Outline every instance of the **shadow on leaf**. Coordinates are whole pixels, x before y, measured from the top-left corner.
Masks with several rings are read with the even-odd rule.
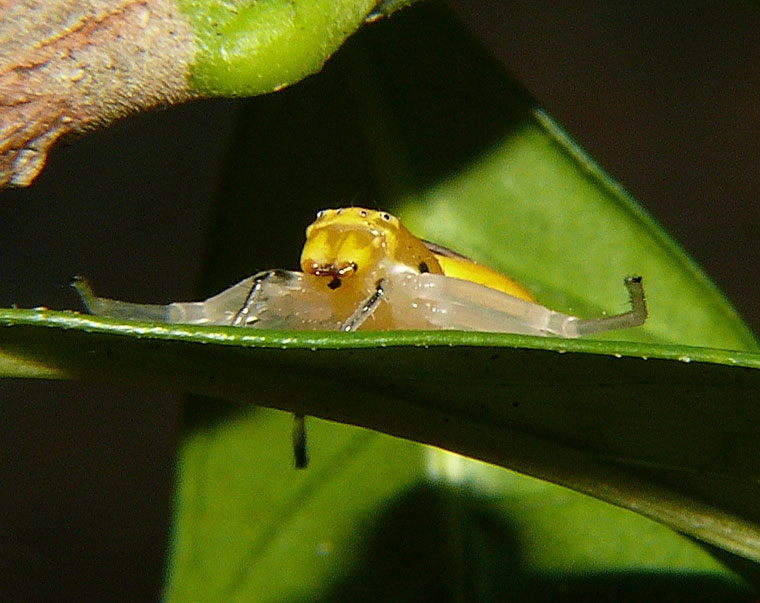
[[[366,553],[345,580],[314,601],[392,601],[438,602],[467,600],[486,601],[593,601],[646,602],[655,600],[691,603],[702,601],[751,601],[750,594],[733,583],[713,575],[680,572],[635,570],[592,573],[542,573],[529,569],[530,561],[524,559],[518,530],[496,512],[489,500],[475,495],[467,489],[441,486],[420,486],[407,492],[376,518],[364,542],[356,545]]]

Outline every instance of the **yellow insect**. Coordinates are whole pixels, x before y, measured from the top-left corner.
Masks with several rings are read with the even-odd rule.
[[[73,283],[88,310],[95,314],[122,318],[191,324],[226,325],[265,329],[379,330],[402,329],[451,329],[519,333],[546,336],[572,337],[641,325],[646,320],[647,312],[641,279],[634,277],[625,279],[632,307],[628,313],[589,319],[583,319],[553,311],[539,304],[527,290],[512,279],[447,249],[419,239],[404,227],[397,218],[385,212],[353,207],[320,211],[315,221],[306,229],[306,240],[301,257],[301,272],[274,270],[259,273],[204,301],[163,305],[135,304],[95,296],[88,284],[80,278]],[[295,415],[293,443],[296,468],[305,468],[308,463],[304,415]]]
[[[95,296],[85,281],[78,279],[74,284],[89,311],[95,314],[123,318],[189,324],[228,325],[263,329],[334,330],[449,329],[517,333],[568,338],[642,325],[648,316],[640,277],[625,278],[633,309],[623,314],[585,319],[553,311],[539,304],[527,290],[512,279],[447,249],[417,238],[395,217],[385,212],[352,207],[323,210],[306,230],[306,240],[301,257],[301,272],[278,270],[261,272],[204,301],[164,305],[134,304]]]

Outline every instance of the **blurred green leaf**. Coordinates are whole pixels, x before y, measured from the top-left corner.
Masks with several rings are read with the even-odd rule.
[[[347,600],[533,599],[546,596],[681,600],[742,598],[747,591],[736,575],[697,544],[661,525],[666,524],[749,559],[760,560],[759,445],[756,436],[760,357],[752,334],[704,274],[615,183],[609,179],[436,7],[423,4],[353,38],[320,75],[280,94],[251,101],[239,128],[211,238],[207,284],[209,294],[260,268],[295,266],[304,227],[316,209],[353,203],[397,211],[417,234],[465,252],[524,280],[547,306],[588,316],[625,308],[624,274],[643,274],[652,316],[644,328],[609,335],[600,341],[572,341],[471,333],[287,334],[126,323],[50,312],[9,310],[0,313],[0,373],[9,376],[108,380],[216,396],[232,402],[195,399],[189,407],[180,452],[175,522],[167,590],[168,599]],[[370,428],[377,432],[310,418],[311,469],[292,471],[288,416],[250,403]],[[383,433],[428,443],[562,484],[655,518],[662,524],[557,486]]]

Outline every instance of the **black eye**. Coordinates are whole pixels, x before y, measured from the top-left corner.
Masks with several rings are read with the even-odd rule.
[[[418,267],[420,272],[421,273],[427,273],[429,272],[429,268],[425,261],[421,262],[420,263]]]
[[[366,210],[361,210],[360,213],[361,217],[367,217],[367,215],[368,215]]]
[[[321,218],[325,215],[326,211],[327,210],[321,210],[317,212],[316,217],[317,219]]]
[[[381,215],[382,219],[389,222],[392,220],[392,216],[388,213],[382,213]]]

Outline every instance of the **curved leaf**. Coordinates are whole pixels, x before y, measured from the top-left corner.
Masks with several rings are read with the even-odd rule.
[[[634,343],[549,339],[478,333],[248,333],[232,328],[150,326],[46,311],[1,311],[2,375],[114,381],[172,389],[272,407],[362,426],[431,444],[560,483],[639,512],[748,558],[760,560],[760,514],[754,503],[759,497],[760,449],[754,429],[760,419],[757,401],[760,384],[760,355],[698,348]],[[256,435],[283,428],[281,418],[258,416],[256,421],[236,419],[202,431],[184,452],[192,458],[201,442],[229,440],[223,458],[255,459],[273,445],[268,439],[256,444]],[[367,462],[387,464],[395,474],[399,459],[381,459],[396,446],[386,448],[370,435],[349,431],[332,442],[324,441],[331,464],[351,459],[351,450],[379,456]],[[289,463],[287,438],[280,438],[268,463],[278,480]],[[201,503],[187,492],[194,480],[190,478],[181,501],[189,505]],[[405,470],[407,480],[425,468],[414,463]],[[256,521],[247,529],[263,539],[262,526]],[[208,536],[229,543],[225,530]],[[725,484],[739,485],[733,495],[725,496]],[[326,485],[316,460],[319,488]],[[240,433],[242,424],[252,431],[247,438]],[[227,412],[250,414],[242,407]],[[406,447],[412,457],[421,453]],[[224,527],[212,521],[208,528]],[[242,538],[244,550],[251,540]]]
[[[98,379],[219,396],[235,403],[199,399],[190,405],[180,455],[176,519],[167,594],[171,598],[342,599],[365,593],[379,600],[510,592],[525,600],[548,592],[630,587],[618,571],[685,600],[714,591],[719,598],[743,593],[737,577],[694,543],[644,518],[561,488],[387,435],[319,420],[310,421],[313,463],[307,472],[291,472],[288,415],[253,407],[249,402],[352,424],[436,445],[560,483],[631,509],[745,557],[758,560],[757,369],[760,363],[751,333],[702,272],[493,65],[433,8],[421,7],[351,41],[320,76],[271,99],[258,99],[242,121],[212,241],[209,293],[264,265],[292,266],[308,215],[320,207],[342,205],[358,196],[399,211],[417,232],[523,277],[546,305],[584,315],[620,309],[626,302],[621,278],[632,271],[644,274],[652,317],[644,329],[617,334],[641,342],[573,341],[452,332],[360,334],[250,333],[227,328],[166,327],[39,311],[6,310],[0,313],[0,373],[9,376]]]
[[[643,275],[651,315],[643,329],[627,332],[624,338],[743,350],[757,350],[756,340],[712,282],[633,200],[589,159],[544,113],[538,111],[517,125],[503,144],[493,147],[460,172],[418,195],[421,201],[402,214],[415,230],[445,245],[451,245],[530,284],[541,301],[555,308],[591,315],[605,309],[624,308],[625,297],[621,288],[622,277],[631,274]],[[620,338],[614,332],[605,338]],[[478,206],[478,214],[469,210]]]

